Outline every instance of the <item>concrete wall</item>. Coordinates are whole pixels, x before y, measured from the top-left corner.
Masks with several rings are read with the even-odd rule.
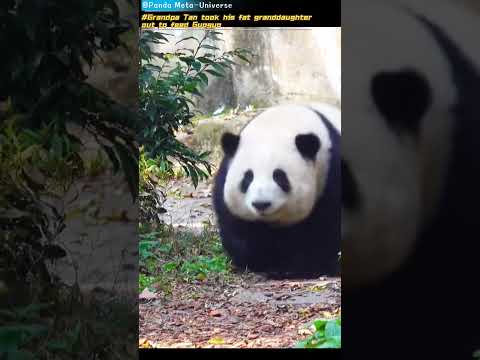
[[[223,105],[230,107],[245,107],[252,104],[261,107],[284,102],[309,101],[323,101],[335,104],[340,103],[341,43],[340,28],[258,29],[221,29],[224,41],[211,42],[225,52],[236,48],[249,48],[257,55],[251,65],[240,65],[224,79],[211,79],[209,86],[204,92],[205,98],[198,101],[198,107],[205,112],[211,112]],[[155,51],[166,52],[174,50],[176,41],[189,36],[202,37],[202,30],[166,30],[173,35],[169,46],[159,46]],[[190,48],[195,46],[195,41],[189,40],[177,46]]]

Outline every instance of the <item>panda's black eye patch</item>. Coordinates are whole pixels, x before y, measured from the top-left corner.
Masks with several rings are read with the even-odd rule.
[[[273,178],[274,180],[283,191],[287,193],[290,192],[291,188],[290,182],[285,171],[284,171],[280,169],[275,169],[273,173]]]
[[[254,175],[252,170],[247,170],[245,173],[243,178],[240,184],[240,190],[242,193],[246,193],[250,185],[254,178]]]

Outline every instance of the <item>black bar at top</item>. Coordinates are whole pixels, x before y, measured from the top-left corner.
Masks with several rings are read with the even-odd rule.
[[[275,1],[259,0],[207,0],[202,2],[208,4],[226,4],[232,8],[225,9],[200,9],[198,0],[187,1],[183,0],[177,1],[180,3],[186,3],[195,4],[195,8],[191,9],[188,8],[180,10],[177,8],[172,9],[164,8],[150,9],[147,11],[142,11],[142,2],[145,0],[140,0],[140,27],[142,23],[152,22],[141,18],[143,14],[164,15],[180,15],[187,14],[198,15],[198,23],[213,22],[221,22],[223,27],[300,27],[304,26],[309,27],[334,27],[341,26],[341,0],[325,0],[321,1],[307,0]],[[310,21],[277,21],[273,20],[263,21],[253,21],[254,15],[312,15]],[[220,18],[225,14],[236,15],[236,20],[230,21],[204,21],[200,20],[202,14],[205,15],[221,15]],[[238,15],[252,15],[252,21],[242,21],[238,20]],[[165,3],[169,3],[173,6],[176,1],[172,0],[165,0]],[[163,0],[155,0],[155,2],[163,3]],[[180,21],[178,22],[183,22],[183,15]]]

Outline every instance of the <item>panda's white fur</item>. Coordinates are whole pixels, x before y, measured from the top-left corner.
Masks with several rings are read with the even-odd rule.
[[[348,85],[343,88],[342,103],[348,104],[343,111],[347,122],[348,131],[343,135],[342,154],[355,176],[364,204],[361,212],[343,210],[342,215],[342,257],[345,270],[342,275],[346,286],[363,285],[381,280],[399,268],[410,256],[415,246],[419,229],[434,216],[445,182],[447,168],[450,164],[451,138],[455,124],[450,107],[458,100],[458,90],[452,77],[451,65],[445,53],[426,26],[405,9],[409,9],[441,27],[468,58],[478,66],[480,51],[476,34],[480,34],[479,17],[467,11],[463,6],[447,0],[424,1],[410,0],[348,0],[343,2],[342,21],[348,28],[343,32],[342,49],[344,58],[349,59],[343,68],[343,78],[348,80]],[[403,69],[412,69],[423,75],[430,85],[432,102],[422,120],[418,139],[393,133],[378,110],[371,96],[370,87],[372,77],[380,71],[398,71]],[[371,14],[375,14],[374,22]]]
[[[242,131],[237,151],[229,167],[224,188],[224,199],[229,210],[240,219],[251,221],[259,220],[280,225],[290,225],[298,223],[305,219],[311,212],[319,196],[323,191],[327,175],[329,171],[330,149],[331,145],[328,130],[315,112],[305,105],[283,105],[268,109],[248,124]],[[314,162],[305,161],[295,146],[295,135],[308,133],[316,134],[320,140],[321,145]],[[341,124],[340,111],[335,107],[325,104],[314,104],[310,106],[326,116],[340,133]],[[272,172],[278,168],[285,170],[287,174],[292,188],[288,193],[284,192],[272,178]],[[241,192],[238,185],[239,181],[249,169],[253,172],[254,178],[245,194]],[[273,204],[264,212],[260,212],[252,206],[252,202],[269,202]]]

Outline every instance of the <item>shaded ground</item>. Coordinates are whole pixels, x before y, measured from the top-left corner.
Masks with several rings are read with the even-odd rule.
[[[128,189],[127,182],[122,174],[113,175],[110,164],[106,158],[99,168],[98,174],[77,180],[66,195],[60,207],[64,209],[66,217],[66,227],[57,241],[66,249],[67,256],[57,261],[50,268],[68,285],[78,284],[81,290],[86,293],[111,294],[120,292],[129,296],[135,296],[136,286],[138,275],[138,224],[138,207],[132,203],[132,197]],[[84,141],[86,148],[85,153],[92,153],[91,158],[98,150],[98,146],[93,139],[80,133],[79,137]]]
[[[140,298],[140,347],[192,347],[201,348],[218,347],[261,348],[281,348],[294,346],[297,341],[311,334],[308,326],[313,319],[338,317],[340,310],[340,279],[320,279],[316,281],[266,281],[259,276],[243,275],[228,283],[213,282],[192,284],[180,284],[173,289],[171,296],[167,297],[144,291]]]

